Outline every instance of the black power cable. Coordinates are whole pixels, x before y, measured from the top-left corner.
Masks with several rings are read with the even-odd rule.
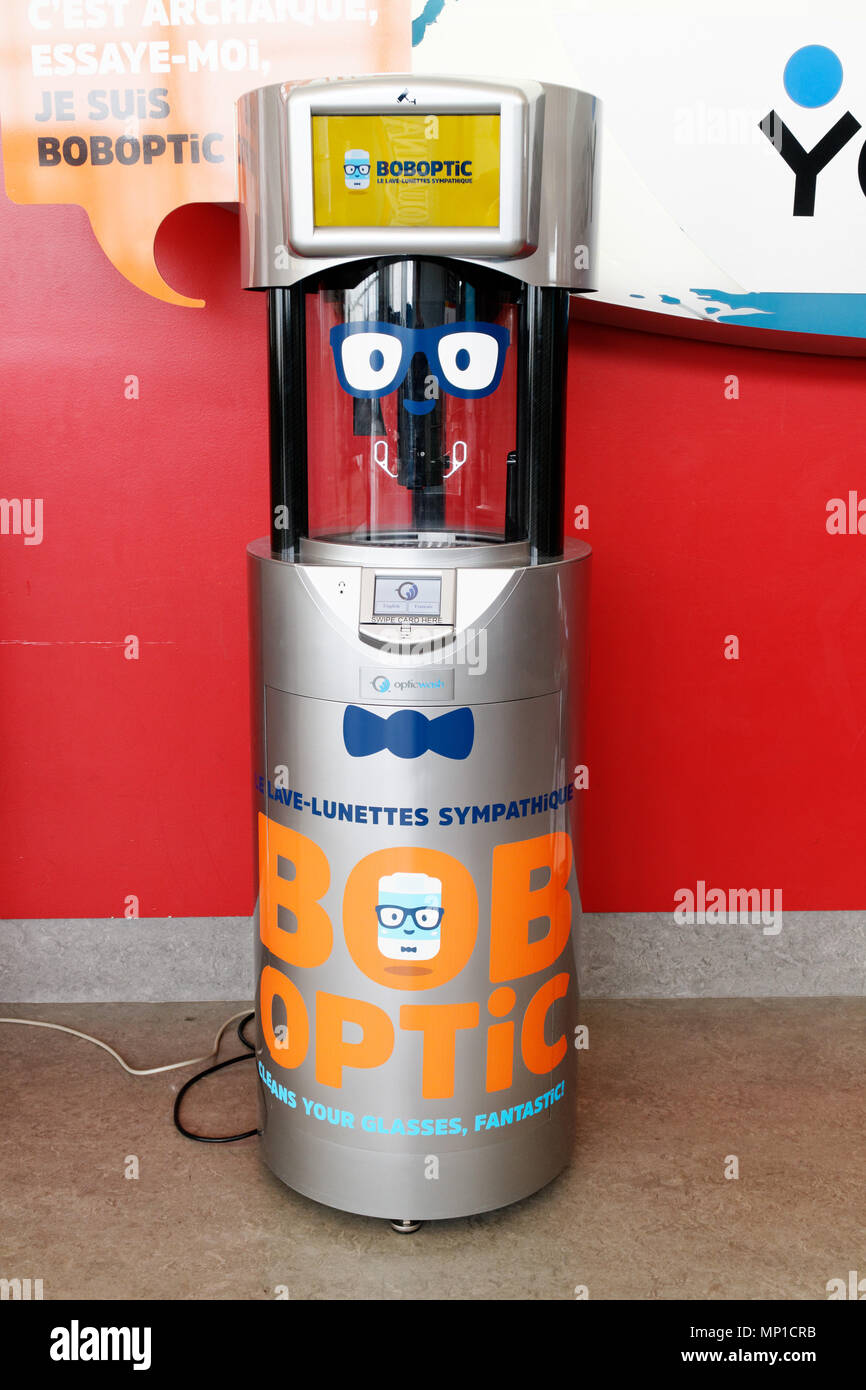
[[[261,1132],[257,1129],[227,1136],[211,1136],[198,1134],[188,1130],[181,1122],[179,1117],[182,1100],[188,1091],[197,1083],[206,1077],[225,1068],[254,1058],[255,1047],[246,1037],[243,1031],[246,1025],[255,1015],[251,1011],[238,1023],[237,1034],[240,1042],[247,1050],[246,1052],[206,1068],[188,1080],[181,1088],[175,1100],[173,1110],[173,1121],[179,1132],[188,1139],[204,1143],[228,1143],[256,1136]]]

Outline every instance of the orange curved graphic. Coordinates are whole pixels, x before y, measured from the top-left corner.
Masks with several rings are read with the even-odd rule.
[[[163,280],[153,259],[154,238],[161,222],[172,211],[186,203],[237,201],[234,102],[244,92],[267,83],[341,74],[406,70],[411,55],[409,0],[404,0],[229,0],[18,0],[0,10],[0,123],[7,195],[16,203],[79,204],[85,208],[98,243],[121,274],[145,293],[171,304],[201,308],[204,301],[181,295]]]

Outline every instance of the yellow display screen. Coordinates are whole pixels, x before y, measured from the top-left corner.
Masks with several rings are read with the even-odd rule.
[[[477,113],[435,115],[410,112],[405,114],[319,115],[312,116],[314,220],[316,227],[369,227],[498,228],[500,217],[500,115]]]

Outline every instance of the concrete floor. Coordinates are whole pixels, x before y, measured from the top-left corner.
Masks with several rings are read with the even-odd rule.
[[[224,1146],[195,1145],[175,1133],[170,1116],[173,1095],[192,1070],[148,1078],[130,1078],[102,1051],[70,1037],[40,1030],[0,1026],[3,1101],[0,1129],[0,1277],[43,1278],[45,1299],[271,1299],[282,1285],[293,1299],[573,1299],[576,1285],[586,1285],[591,1299],[825,1299],[827,1280],[866,1270],[866,1203],[864,1199],[866,1010],[865,999],[590,1001],[581,1010],[590,1031],[590,1051],[581,1054],[579,1141],[573,1166],[547,1189],[507,1211],[426,1226],[414,1237],[398,1237],[381,1221],[338,1213],[293,1194],[263,1168],[255,1139]],[[53,1019],[106,1038],[134,1065],[147,1066],[206,1051],[219,1023],[243,1004],[10,1005],[0,1013]],[[256,1124],[253,1065],[247,1062],[204,1083],[184,1109],[189,1125],[224,1133]],[[140,1159],[139,1180],[123,1178],[128,1155]],[[728,1154],[739,1157],[739,1179],[723,1177]]]

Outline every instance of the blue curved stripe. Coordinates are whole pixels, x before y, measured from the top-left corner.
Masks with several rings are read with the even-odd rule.
[[[412,23],[412,46],[416,47],[421,44],[429,26],[435,23],[444,9],[445,0],[427,0],[421,13]]]
[[[716,289],[692,287],[691,292],[702,299],[727,306],[729,311],[708,308],[706,312],[715,314],[713,321],[770,330],[833,336],[866,337],[866,298],[865,294],[764,292],[738,294]]]

